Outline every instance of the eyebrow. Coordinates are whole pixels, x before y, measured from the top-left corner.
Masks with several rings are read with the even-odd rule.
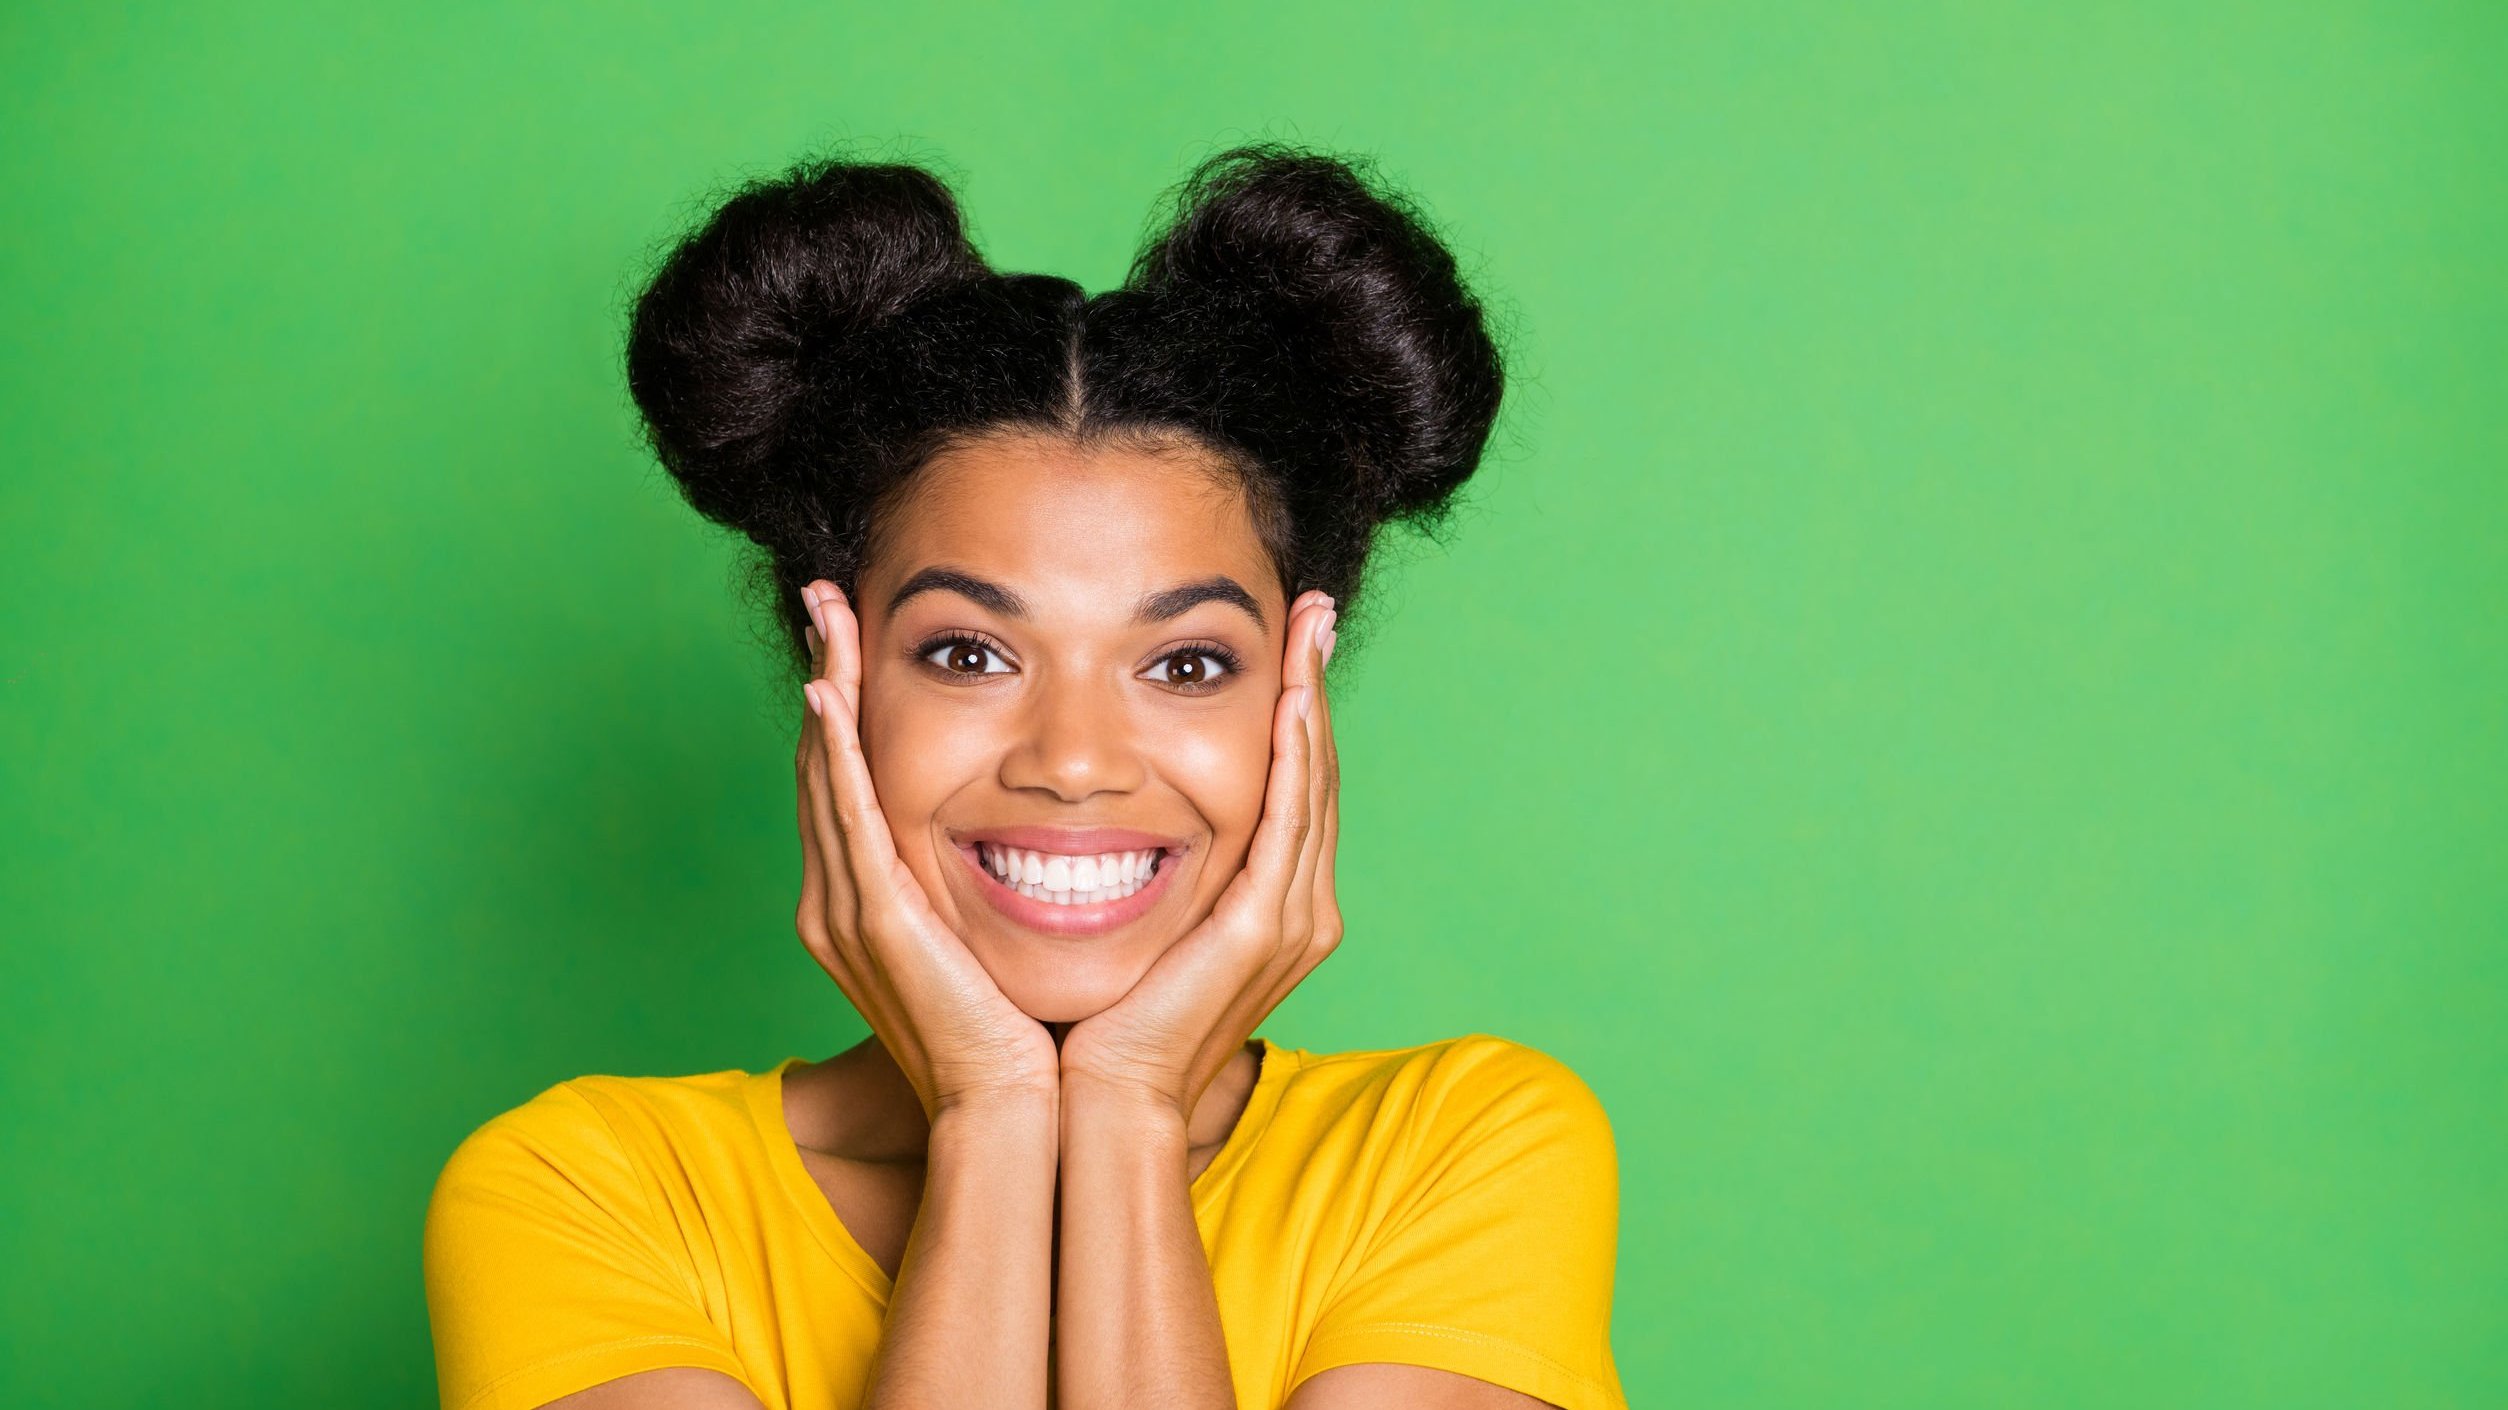
[[[1234,579],[1222,574],[1146,594],[1137,601],[1132,621],[1142,626],[1172,619],[1207,601],[1233,605],[1250,616],[1260,629],[1268,626],[1258,601]],[[882,619],[892,619],[907,601],[923,592],[952,591],[999,615],[1024,620],[1029,616],[1027,605],[1018,594],[999,584],[951,567],[926,567],[909,577],[887,604]]]

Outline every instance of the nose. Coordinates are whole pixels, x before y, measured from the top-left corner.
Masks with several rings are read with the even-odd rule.
[[[1048,680],[1026,693],[1001,764],[1000,780],[1005,788],[1048,792],[1060,801],[1078,803],[1100,792],[1124,793],[1140,788],[1146,771],[1119,688],[1078,675],[1066,675],[1058,680]]]

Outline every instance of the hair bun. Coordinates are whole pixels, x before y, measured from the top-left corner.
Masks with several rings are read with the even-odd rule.
[[[1503,394],[1499,355],[1448,250],[1406,203],[1381,191],[1346,159],[1270,144],[1232,148],[1201,163],[1178,190],[1170,218],[1133,263],[1125,286],[1092,297],[1068,278],[992,271],[968,240],[953,193],[921,167],[818,159],[740,187],[661,262],[630,315],[625,372],[652,448],[696,511],[752,540],[751,589],[770,607],[795,670],[809,663],[798,586],[821,576],[855,592],[890,505],[952,440],[1007,430],[1061,435],[1084,447],[1127,436],[1188,440],[1232,463],[1284,594],[1319,588],[1339,600],[1352,643],[1364,635],[1363,577],[1379,528],[1395,520],[1432,532],[1481,457]]]
[[[695,510],[772,548],[783,527],[810,516],[799,503],[820,441],[830,434],[830,363],[852,354],[861,337],[929,296],[988,276],[984,261],[967,239],[957,204],[944,184],[920,167],[827,160],[804,162],[778,177],[749,181],[670,254],[635,304],[627,347],[627,379],[653,449]]]
[[[1234,148],[1203,162],[1180,188],[1171,225],[1135,261],[1126,287],[1143,303],[1115,318],[1156,324],[1155,343],[1199,345],[1200,357],[1165,355],[1169,367],[1201,368],[1207,380],[1197,392],[1222,434],[1285,468],[1299,497],[1358,499],[1379,519],[1426,515],[1442,507],[1478,465],[1502,397],[1503,372],[1479,303],[1461,282],[1453,256],[1418,215],[1341,159],[1268,144]]]

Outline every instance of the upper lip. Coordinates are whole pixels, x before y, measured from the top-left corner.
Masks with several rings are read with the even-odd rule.
[[[1078,856],[1137,850],[1182,851],[1182,840],[1133,829],[1108,826],[1072,827],[1038,825],[1019,825],[973,828],[957,831],[954,840],[966,846],[981,841],[1014,848]]]

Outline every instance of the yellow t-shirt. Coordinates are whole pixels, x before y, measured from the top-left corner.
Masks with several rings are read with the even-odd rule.
[[[1233,1132],[1190,1188],[1195,1217],[1210,1261],[1239,1406],[1279,1407],[1302,1379],[1337,1365],[1384,1361],[1451,1369],[1575,1410],[1625,1410],[1608,1336],[1617,1225],[1616,1154],[1605,1114],[1586,1084],[1556,1059],[1507,1040],[1476,1034],[1407,1049],[1316,1054],[1263,1041],[1259,1079]],[[892,1282],[845,1230],[804,1166],[781,1112],[781,1078],[797,1056],[758,1074],[735,1070],[681,1077],[584,1076],[560,1083],[478,1127],[452,1154],[435,1187],[423,1234],[426,1290],[445,1410],[521,1410],[629,1373],[669,1366],[711,1367],[743,1381],[769,1410],[849,1410],[859,1404]]]

